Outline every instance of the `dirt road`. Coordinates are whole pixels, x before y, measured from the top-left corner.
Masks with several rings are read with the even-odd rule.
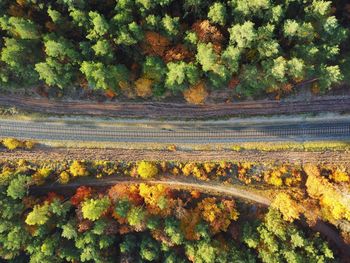
[[[141,102],[108,102],[100,103],[88,101],[58,101],[41,98],[36,99],[28,97],[4,96],[0,96],[0,106],[15,107],[26,111],[56,114],[75,115],[110,116],[124,118],[158,118],[181,119],[203,119],[247,115],[257,115],[288,114],[331,112],[343,112],[350,111],[350,96],[332,96],[316,97],[310,100],[303,100],[275,101],[267,100],[227,103],[198,105],[198,106],[179,103]]]
[[[67,160],[110,160],[133,161],[145,160],[156,161],[195,161],[199,162],[212,161],[221,161],[225,160],[229,161],[246,162],[270,162],[277,161],[281,162],[300,163],[300,164],[309,162],[318,163],[332,163],[346,165],[350,164],[350,152],[334,152],[330,151],[318,152],[280,151],[276,152],[262,152],[250,150],[240,151],[223,150],[211,151],[185,151],[179,150],[175,151],[159,150],[128,149],[74,148],[58,148],[38,147],[32,150],[21,150],[11,151],[2,149],[0,152],[0,159],[16,160],[20,159],[45,161],[46,160],[60,161]]]

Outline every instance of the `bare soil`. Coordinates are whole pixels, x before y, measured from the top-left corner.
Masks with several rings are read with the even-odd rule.
[[[350,112],[350,96],[331,96],[315,97],[308,99],[285,100],[283,101],[270,100],[248,101],[244,102],[214,103],[202,105],[191,105],[183,103],[145,102],[109,102],[100,103],[91,101],[71,100],[51,100],[42,98],[38,98],[11,96],[0,96],[0,106],[7,107],[15,107],[25,111],[51,114],[72,115],[84,115],[125,118],[155,118],[178,119],[200,119],[215,118],[237,116],[252,116],[280,114],[314,113],[327,112]]]
[[[11,151],[3,149],[0,150],[0,159],[15,160],[21,159],[34,160],[53,160],[58,161],[79,159],[82,160],[111,160],[134,161],[142,160],[157,161],[194,161],[198,162],[213,161],[220,161],[227,160],[241,162],[288,162],[301,164],[310,162],[315,163],[330,163],[346,165],[350,165],[350,152],[339,152],[335,151],[313,152],[291,151],[284,151],[266,152],[251,150],[238,151],[224,150],[211,151],[197,150],[188,151],[180,150],[173,151],[163,150],[126,149],[112,149],[90,148],[62,148],[36,147],[36,149],[30,150],[19,150]]]

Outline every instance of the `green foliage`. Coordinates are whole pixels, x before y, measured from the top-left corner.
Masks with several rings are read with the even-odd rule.
[[[53,86],[57,85],[58,87],[63,88],[71,85],[76,77],[76,71],[74,67],[72,65],[68,64],[62,64],[58,62],[58,61],[51,58],[47,58],[45,62],[39,63],[35,65],[35,70],[39,73],[40,79],[44,80],[47,84]]]
[[[189,87],[189,86],[193,85],[197,83],[200,77],[200,73],[198,69],[193,63],[177,62],[171,62],[167,64],[168,69],[167,78],[166,76],[165,86],[173,92],[182,91]]]
[[[110,205],[110,200],[107,198],[103,198],[101,199],[90,199],[86,201],[84,201],[82,205],[82,209],[83,217],[90,220],[94,221],[100,218],[105,211],[107,210]]]
[[[130,208],[130,202],[126,199],[122,199],[124,200],[118,200],[115,206],[115,212],[120,216],[126,218],[129,210]]]
[[[176,219],[172,218],[167,218],[165,221],[165,225],[164,230],[166,234],[170,237],[170,239],[174,244],[179,245],[183,243],[184,236],[180,230],[180,224]]]
[[[154,80],[155,82],[159,82],[163,81],[167,72],[165,64],[159,57],[149,56],[147,56],[142,69],[144,77],[150,79]]]
[[[239,85],[233,90],[236,95],[250,97],[277,90],[284,92],[283,87],[290,86],[303,80],[317,79],[321,92],[327,91],[335,84],[346,79],[349,71],[347,66],[348,56],[344,55],[348,48],[345,44],[349,36],[345,6],[335,1],[314,0],[310,1],[244,0],[216,1],[188,0],[181,1],[165,0],[126,0],[105,2],[76,0],[48,1],[1,1],[0,6],[0,85],[8,87],[30,86],[39,84],[41,80],[49,86],[68,88],[79,84],[86,89],[84,77],[88,82],[88,87],[94,90],[113,90],[118,93],[120,83],[130,83],[131,88],[139,78],[146,78],[153,81],[152,91],[154,96],[159,96],[182,92],[200,82],[205,84],[208,90],[227,86],[232,78],[239,80]]]
[[[94,39],[98,39],[98,38],[103,36],[107,33],[109,29],[109,25],[105,17],[97,12],[90,11],[88,15],[89,15],[91,26],[91,28],[88,35],[87,34],[87,38],[91,40]]]
[[[71,223],[73,222],[68,222],[68,223],[63,225],[62,228],[62,237],[63,237],[70,240],[73,239],[77,238],[78,234],[76,230],[76,226]]]
[[[7,189],[7,195],[12,198],[15,199],[21,199],[26,195],[31,179],[30,177],[22,175],[18,175],[17,177],[11,180],[9,185]]]
[[[147,236],[144,236],[141,242],[140,249],[140,254],[141,258],[146,260],[149,261],[156,261],[159,257],[159,251],[160,249],[158,243],[153,239]]]
[[[33,209],[28,215],[25,221],[27,225],[44,225],[49,219],[49,205],[47,204],[43,204],[45,205],[35,205]]]
[[[141,207],[132,207],[129,211],[127,215],[127,219],[128,223],[132,226],[139,226],[143,224],[146,215],[146,211]]]
[[[100,62],[84,61],[82,64],[80,69],[82,73],[84,73],[88,81],[92,88],[97,89],[103,89],[105,90],[110,88],[116,90],[119,88],[118,83],[121,81],[127,81],[129,73],[126,67],[122,65],[105,65]]]
[[[120,248],[120,252],[123,253],[132,253],[135,249],[137,246],[137,241],[135,236],[133,235],[126,235],[125,234],[124,239],[120,244],[119,246]]]
[[[252,46],[252,42],[256,39],[257,34],[255,29],[254,28],[254,23],[250,21],[248,21],[242,24],[236,24],[229,29],[230,37],[230,42],[234,44],[239,48],[249,48]]]
[[[277,211],[271,208],[267,214],[266,214],[264,222],[255,228],[251,225],[245,224],[243,232],[243,240],[249,247],[257,249],[259,257],[263,262],[279,262],[283,261],[290,262],[333,262],[334,256],[325,243],[316,235],[307,238],[303,232],[303,231],[297,229],[294,225],[290,224],[282,219],[282,215]]]
[[[4,38],[4,45],[1,51],[1,61],[5,63],[8,70],[8,72],[4,72],[3,82],[8,83],[12,81],[24,82],[27,84],[32,84],[38,82],[38,75],[34,68],[34,64],[37,62],[40,57],[37,53],[39,47],[36,43],[29,40],[24,40],[12,38]],[[4,71],[6,66],[3,66]]]
[[[179,18],[177,17],[171,17],[167,15],[162,19],[162,21],[161,22],[163,26],[165,31],[168,35],[173,36],[177,35],[179,31]]]
[[[223,26],[225,24],[227,17],[227,12],[226,7],[223,3],[217,2],[210,6],[208,14],[208,17],[212,23],[217,23]]]
[[[18,17],[12,17],[4,16],[0,18],[0,28],[9,32],[13,36],[17,36],[22,39],[38,39],[40,38],[40,34],[39,29],[36,24],[32,21],[24,18]]]

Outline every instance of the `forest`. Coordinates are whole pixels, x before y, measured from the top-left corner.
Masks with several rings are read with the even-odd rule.
[[[2,0],[0,4],[0,87],[13,91],[20,88],[44,86],[62,95],[78,90],[90,90],[112,98],[120,95],[122,99],[159,99],[181,95],[189,103],[202,104],[210,92],[220,89],[229,90],[238,98],[256,97],[272,93],[277,97],[296,91],[299,84],[310,82],[315,93],[325,93],[335,84],[350,79],[349,38],[350,7],[347,0],[326,1],[322,0],[257,0],[251,1],[241,0],[219,1],[195,0],[122,0],[118,1],[76,0],[43,1],[39,0]]]
[[[350,244],[350,207],[347,195],[350,184],[350,168],[339,165],[311,164],[300,165],[281,163],[261,164],[226,162],[188,163],[170,162],[155,162],[87,161],[79,160],[59,162],[17,160],[13,161],[1,160],[0,165],[0,257],[10,262],[189,262],[345,262],[346,256],[342,250],[313,229],[320,220],[336,231],[344,244]],[[264,193],[272,201],[270,206],[245,201],[237,198],[185,188],[170,187],[165,183],[152,183],[159,175],[169,181],[175,178],[189,179],[193,182],[207,181],[212,184],[249,186],[251,192]],[[83,185],[92,180],[99,180],[103,178],[124,178],[130,182],[107,185],[103,187]],[[76,183],[72,188],[58,188]],[[132,181],[139,178],[139,182]]]

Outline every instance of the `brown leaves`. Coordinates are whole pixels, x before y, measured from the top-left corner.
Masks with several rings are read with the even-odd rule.
[[[196,33],[199,40],[206,43],[211,42],[215,47],[215,44],[220,44],[224,39],[224,37],[217,27],[211,25],[209,21],[207,20],[202,20],[204,21],[199,21],[195,22],[192,26],[192,30]]]
[[[139,78],[135,83],[135,87],[137,96],[144,98],[151,97],[152,95],[152,89],[153,81],[149,79],[145,78]]]
[[[145,34],[144,42],[142,48],[144,52],[145,53],[149,55],[163,56],[166,50],[170,45],[170,40],[167,38],[163,36],[158,33],[150,31],[146,31]]]
[[[192,104],[203,104],[208,96],[208,93],[205,86],[204,82],[201,82],[191,87],[184,92],[184,97],[186,101]]]
[[[76,190],[76,194],[71,198],[71,201],[72,205],[76,206],[80,204],[81,202],[90,197],[91,197],[92,193],[92,189],[90,187],[82,186]]]
[[[188,62],[192,60],[194,56],[193,55],[192,53],[188,51],[188,50],[184,45],[180,44],[179,44],[174,47],[172,47],[165,52],[164,60],[166,63],[174,61],[184,61]]]

